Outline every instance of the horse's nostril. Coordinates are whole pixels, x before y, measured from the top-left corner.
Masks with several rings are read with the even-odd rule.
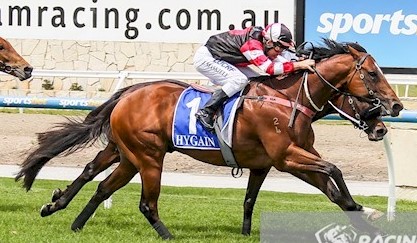
[[[398,116],[401,110],[403,109],[403,105],[401,103],[395,102],[394,102],[392,106],[393,113],[392,116]]]
[[[381,129],[377,129],[376,134],[377,132],[378,137],[382,137],[386,134],[388,130],[385,128],[379,128]]]
[[[33,69],[33,67],[29,66],[28,66],[24,68],[24,72],[27,73],[32,73]]]

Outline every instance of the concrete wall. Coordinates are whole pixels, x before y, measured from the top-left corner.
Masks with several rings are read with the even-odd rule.
[[[8,39],[15,49],[36,69],[57,70],[82,70],[105,71],[121,71],[125,70],[134,71],[173,72],[195,72],[192,62],[194,51],[202,44],[145,43],[147,42],[114,42],[82,41],[37,40]],[[44,94],[53,96],[57,95],[64,96],[69,96],[69,90],[72,84],[76,82],[83,88],[84,92],[87,96],[101,92],[111,92],[114,88],[116,80],[110,79],[86,78],[37,78],[30,82],[19,82],[16,78],[1,75],[0,78],[0,91],[2,95],[37,95]],[[42,92],[42,85],[46,80],[53,82],[54,91]],[[127,81],[130,82],[137,82],[134,80]]]
[[[396,191],[397,198],[401,199],[417,201],[417,177],[414,168],[416,168],[417,149],[417,124],[413,123],[393,123],[390,130],[392,154],[393,154]]]

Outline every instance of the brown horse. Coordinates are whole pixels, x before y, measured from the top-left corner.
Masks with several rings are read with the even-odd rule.
[[[31,74],[33,69],[29,63],[27,62],[19,55],[8,41],[0,37],[0,71],[14,76],[18,78],[22,81],[27,79],[31,77]]]
[[[73,230],[81,229],[100,203],[131,180],[139,170],[142,180],[142,188],[140,210],[163,239],[173,237],[158,216],[157,203],[159,195],[163,160],[165,153],[175,150],[188,155],[198,160],[217,165],[226,165],[219,151],[205,151],[189,149],[179,149],[174,147],[171,138],[173,112],[179,96],[186,87],[176,82],[164,81],[146,84],[140,88],[122,96],[124,90],[115,94],[110,100],[89,114],[85,121],[89,124],[88,133],[80,134],[68,134],[68,144],[75,145],[70,150],[81,148],[80,141],[85,144],[104,134],[109,137],[111,150],[117,149],[120,157],[120,164],[110,176],[100,184],[97,192],[72,225]],[[245,211],[243,233],[250,233],[250,225],[246,224],[253,208],[252,199],[256,199],[260,186],[271,167],[288,172],[322,190],[330,200],[346,211],[365,211],[363,207],[353,200],[344,182],[340,171],[332,164],[321,159],[313,147],[314,135],[311,126],[312,118],[302,113],[296,113],[294,126],[288,126],[292,109],[263,99],[267,97],[276,97],[294,99],[303,80],[301,74],[295,74],[279,82],[274,77],[264,82],[253,82],[246,88],[244,106],[239,110],[234,124],[235,132],[233,136],[233,151],[240,167],[251,170],[245,202]],[[325,47],[316,48],[314,59],[318,60],[316,74],[308,74],[308,86],[304,86],[305,93],[297,101],[305,107],[321,107],[334,95],[348,91],[359,99],[383,104],[386,112],[394,116],[398,115],[403,106],[387,82],[373,58],[367,53],[359,52],[353,48],[327,39]],[[26,159],[16,179],[24,177],[25,187],[29,189],[42,166],[51,158],[57,155],[53,153],[40,153],[38,149]],[[112,161],[118,160],[117,156],[112,157]],[[41,136],[40,141],[45,140],[46,136]]]

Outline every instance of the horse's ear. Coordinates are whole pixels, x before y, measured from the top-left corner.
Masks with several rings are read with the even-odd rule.
[[[342,47],[345,52],[347,53],[351,52],[349,50],[349,45],[347,44],[343,44]]]
[[[354,48],[348,45],[346,45],[347,49],[347,53],[349,53],[356,59],[360,57],[358,56],[360,56],[358,51]]]

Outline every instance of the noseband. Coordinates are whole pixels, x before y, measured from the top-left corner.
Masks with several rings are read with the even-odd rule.
[[[1,61],[0,62],[0,71],[5,73],[9,74],[16,70],[16,69],[9,65]]]

